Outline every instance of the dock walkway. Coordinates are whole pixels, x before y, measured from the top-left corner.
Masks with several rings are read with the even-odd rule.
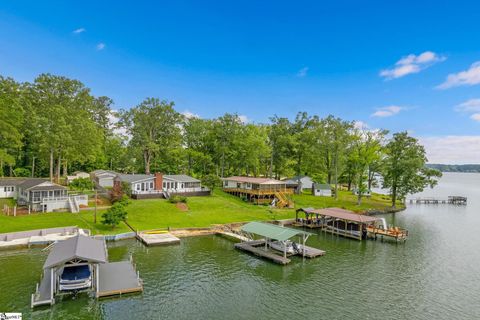
[[[49,269],[45,269],[43,275],[42,279],[39,286],[37,283],[36,293],[32,294],[31,302],[31,306],[34,307],[44,305],[50,305],[54,304],[54,299],[52,295],[52,287],[51,270]]]
[[[413,203],[420,204],[445,204],[462,205],[466,205],[467,203],[467,198],[462,196],[448,196],[448,198],[422,197],[415,198],[411,198],[408,200],[412,205]]]

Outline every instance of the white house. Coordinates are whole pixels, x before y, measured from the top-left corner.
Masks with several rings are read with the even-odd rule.
[[[322,196],[331,197],[332,195],[331,187],[329,184],[325,184],[313,183],[312,188],[312,194],[315,196]]]
[[[74,180],[82,178],[82,179],[86,178],[90,178],[90,174],[89,173],[77,171],[78,172],[74,172],[72,175],[68,175],[66,180],[67,184],[71,183]]]
[[[311,189],[314,182],[313,181],[309,176],[299,175],[301,176],[296,176],[282,180],[283,181],[290,187],[292,188],[296,188],[300,186],[302,190]]]
[[[141,195],[151,195],[151,197],[164,197],[170,194],[201,195],[209,195],[208,189],[201,186],[200,180],[194,178],[186,175],[164,175],[160,173],[155,173],[154,175],[136,174],[118,174],[114,180],[114,184],[127,183],[130,185],[131,193],[134,198],[142,198]]]
[[[66,187],[53,183],[45,179],[35,178],[20,178],[16,179],[8,178],[6,179],[0,179],[0,198],[13,198],[17,200],[17,204],[21,206],[27,206],[29,210],[36,211],[49,212],[59,210],[69,210],[72,212],[78,212],[81,205],[88,206],[88,196],[84,195],[68,195]]]
[[[91,175],[92,180],[94,180],[95,184],[101,187],[105,187],[109,188],[113,187],[115,178],[118,174],[116,172],[108,170],[96,170],[92,172],[91,171],[90,177]]]

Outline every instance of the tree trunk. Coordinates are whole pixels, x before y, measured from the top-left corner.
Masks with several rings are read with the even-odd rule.
[[[63,177],[65,177],[66,178],[68,174],[68,166],[66,158],[63,164]]]
[[[145,172],[147,175],[150,174],[150,169],[151,155],[149,150],[145,150],[144,153]]]
[[[3,161],[1,159],[0,161],[0,177],[4,177],[3,165]]]
[[[61,154],[59,151],[58,157],[56,171],[56,183],[59,183],[60,182],[61,170]]]
[[[269,178],[272,178],[273,170],[273,161],[274,153],[272,148],[272,153],[270,158],[270,162],[269,175],[268,174]]]
[[[392,208],[396,208],[397,190],[395,189],[397,189],[396,186],[393,186],[392,189]]]
[[[335,157],[335,200],[338,200],[338,153]]]
[[[35,175],[35,156],[33,156],[32,159],[32,166],[31,177],[34,177]]]
[[[50,177],[50,181],[53,182],[54,168],[53,170],[54,164],[54,153],[53,148],[51,148],[50,153],[50,158],[49,167],[50,165],[49,171]]]
[[[221,176],[223,179],[224,175],[225,159],[225,152],[223,151],[222,150],[221,166]]]

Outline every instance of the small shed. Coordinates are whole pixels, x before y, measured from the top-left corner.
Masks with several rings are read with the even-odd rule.
[[[327,184],[313,183],[312,186],[312,195],[316,196],[320,196],[331,197],[332,195],[331,185]]]

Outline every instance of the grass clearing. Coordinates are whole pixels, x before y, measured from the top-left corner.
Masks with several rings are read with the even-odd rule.
[[[128,215],[128,223],[138,231],[161,228],[207,227],[216,224],[239,222],[286,219],[295,217],[295,209],[273,209],[267,206],[259,206],[244,202],[239,198],[225,193],[217,189],[211,197],[189,197],[187,202],[188,210],[184,211],[168,201],[161,199],[135,200],[127,207]],[[101,214],[106,210],[99,210],[97,214],[97,223],[93,223],[94,211],[88,210],[75,214],[66,212],[60,213],[39,213],[16,217],[0,215],[0,233],[68,226],[77,226],[91,230],[93,234],[115,234],[131,231],[126,224],[122,223],[114,229],[101,224]],[[317,208],[332,207],[339,207],[355,211],[364,211],[368,209],[382,210],[390,207],[389,197],[375,194],[370,198],[364,198],[360,207],[356,205],[357,197],[350,192],[340,190],[338,201],[330,197],[316,197],[308,194],[294,195],[295,207],[313,207]]]

